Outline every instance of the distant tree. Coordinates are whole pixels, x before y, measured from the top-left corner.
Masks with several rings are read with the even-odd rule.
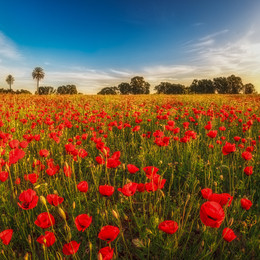
[[[225,94],[230,93],[232,92],[231,85],[229,85],[229,83],[226,77],[218,77],[213,79],[213,83],[216,90],[219,94]]]
[[[6,79],[6,81],[8,84],[10,88],[11,91],[11,87],[14,81],[14,77],[12,75],[8,75]]]
[[[117,87],[107,87],[103,88],[100,92],[96,93],[99,95],[116,95],[120,92],[119,91]]]
[[[154,88],[157,92],[157,94],[185,94],[185,86],[180,84],[174,84],[167,82],[161,82],[159,85]]]
[[[244,87],[244,94],[253,94],[257,93],[255,89],[255,86],[253,84],[249,83],[247,84],[245,84]]]
[[[194,79],[191,85],[190,86],[190,90],[192,93],[201,94],[211,94],[215,93],[215,88],[212,80],[204,79],[200,80]]]
[[[59,86],[57,90],[57,94],[64,95],[68,94],[71,95],[79,93],[77,91],[77,89],[75,85],[62,85],[64,86]]]
[[[132,78],[130,84],[132,89],[132,93],[135,94],[149,94],[150,92],[150,84],[144,80],[144,78],[139,76],[135,76],[137,77]]]
[[[125,95],[132,94],[132,88],[130,84],[125,82],[123,82],[119,84],[118,87],[119,90],[121,94]]]
[[[242,79],[241,78],[234,75],[230,75],[232,76],[227,77],[228,85],[228,89],[230,90],[230,94],[237,94],[241,93],[241,92],[244,88],[242,81]]]
[[[38,94],[41,95],[46,95],[55,94],[56,92],[56,91],[53,87],[49,86],[41,86],[40,85]]]
[[[37,67],[33,70],[32,75],[33,79],[36,79],[37,83],[37,95],[39,92],[39,81],[44,78],[45,74],[42,68],[41,67]]]

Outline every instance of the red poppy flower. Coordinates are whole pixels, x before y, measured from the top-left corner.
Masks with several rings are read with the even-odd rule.
[[[143,169],[146,174],[146,177],[150,179],[152,178],[154,174],[156,174],[159,170],[159,169],[153,166],[146,166],[148,167],[144,167]]]
[[[20,194],[19,199],[22,203],[21,205],[19,202],[17,203],[21,208],[26,210],[31,209],[35,207],[36,207],[38,200],[38,196],[37,196],[35,191],[30,189],[24,191]]]
[[[35,173],[30,173],[32,174],[26,174],[24,175],[24,179],[31,182],[32,184],[36,183],[39,177],[39,175]]]
[[[78,231],[82,231],[82,232],[87,228],[89,227],[92,221],[92,217],[91,217],[86,214],[80,214],[82,215],[78,215],[75,220],[75,224],[78,230]]]
[[[226,142],[227,143],[223,146],[222,151],[223,155],[228,155],[228,154],[236,151],[236,147],[235,144],[233,144]]]
[[[49,155],[49,151],[47,149],[43,149],[39,151],[39,155],[42,157],[47,157]]]
[[[242,198],[240,202],[241,202],[241,207],[246,210],[249,210],[253,204],[252,203],[250,200],[243,198]]]
[[[214,201],[218,203],[223,207],[224,205],[228,205],[226,206],[229,207],[233,199],[233,196],[229,195],[231,194],[226,193],[218,194],[214,193],[208,197],[209,201]]]
[[[205,199],[209,199],[209,198],[212,194],[212,190],[209,188],[205,188],[201,190],[202,197]]]
[[[40,235],[42,236],[38,237],[36,241],[41,244],[44,244],[44,246],[48,247],[52,246],[55,243],[56,239],[54,233],[49,231],[47,231],[46,230],[45,235]]]
[[[70,255],[74,254],[78,251],[80,244],[80,243],[75,242],[77,241],[71,241],[71,242],[64,245],[62,251],[64,255]]]
[[[2,241],[4,245],[8,245],[10,242],[13,234],[13,230],[12,229],[8,229],[3,231],[0,233],[0,238]]]
[[[178,229],[178,225],[177,222],[170,220],[166,220],[162,222],[161,222],[158,227],[159,229],[160,230],[161,230],[166,233],[170,234],[174,234]]]
[[[234,139],[237,143],[241,138],[242,137],[236,136],[235,135]]]
[[[217,130],[211,130],[211,131],[207,133],[207,137],[208,136],[211,138],[215,138],[217,135]]]
[[[102,258],[100,259],[105,260],[111,260],[113,257],[114,249],[113,249],[109,247],[105,247],[101,249],[100,249],[98,253],[98,255],[101,254]]]
[[[111,158],[110,157],[107,161],[106,167],[109,168],[115,168],[120,165],[121,165],[121,162],[117,159]]]
[[[213,201],[209,201],[202,204],[200,211],[200,215],[201,221],[207,226],[209,226],[215,228],[221,227],[220,226],[223,221],[225,217],[225,214],[223,209],[219,203]]]
[[[28,146],[28,142],[27,141],[23,141],[19,143],[19,146],[22,148],[26,148]]]
[[[71,167],[69,165],[65,165],[63,168],[63,170],[65,174],[67,177],[71,177],[72,171]]]
[[[246,160],[248,161],[252,159],[252,154],[250,152],[246,151],[242,153],[242,157]]]
[[[100,185],[99,187],[99,191],[101,195],[105,196],[109,196],[113,195],[114,191],[114,187],[113,186],[105,185]]]
[[[49,203],[54,206],[58,206],[60,204],[64,201],[64,198],[60,197],[56,194],[48,194],[46,198]]]
[[[39,214],[35,222],[34,223],[38,226],[44,229],[54,225],[55,224],[55,220],[53,216],[50,213],[46,212],[42,212],[44,213]]]
[[[14,149],[19,147],[19,141],[17,140],[13,140],[9,142],[9,145],[11,149]]]
[[[85,158],[88,154],[87,151],[82,148],[80,148],[78,152],[78,156],[81,158]]]
[[[233,231],[233,230],[229,228],[225,228],[222,233],[222,236],[225,241],[230,242],[236,238],[237,237]]]
[[[138,184],[136,183],[129,182],[129,183],[123,186],[123,188],[118,188],[118,191],[122,192],[125,196],[131,196],[135,194],[137,187]]]
[[[134,174],[138,171],[139,171],[139,168],[134,165],[130,164],[129,165],[128,163],[127,168],[129,172],[129,173]]]
[[[3,171],[1,172],[0,173],[0,180],[1,182],[5,182],[8,178],[9,174],[7,173],[9,172]]]
[[[78,190],[81,192],[87,192],[88,190],[88,183],[85,181],[81,181],[77,186]]]
[[[245,166],[244,172],[247,176],[248,174],[248,176],[253,174],[253,166],[247,166],[246,168]]]
[[[145,190],[145,184],[141,183],[140,182],[137,186],[138,193],[139,192],[144,192]]]
[[[22,150],[17,148],[12,150],[11,150],[9,154],[9,162],[10,164],[14,164],[18,162],[18,160],[23,158],[25,156],[25,152]]]
[[[98,238],[102,240],[107,241],[107,243],[109,243],[116,239],[116,238],[118,235],[120,231],[118,227],[113,226],[109,225],[102,227],[98,235]]]

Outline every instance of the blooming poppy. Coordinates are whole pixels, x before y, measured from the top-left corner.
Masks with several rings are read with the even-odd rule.
[[[81,181],[77,186],[78,190],[81,192],[85,192],[85,194],[88,190],[88,185],[87,181]]]
[[[39,175],[35,173],[30,173],[32,174],[26,174],[24,175],[24,179],[31,182],[32,184],[36,183],[39,177]]]
[[[134,165],[130,164],[129,165],[128,163],[127,168],[129,172],[129,173],[134,174],[138,171],[139,171],[139,168]]]
[[[212,194],[212,189],[208,188],[205,188],[201,190],[202,197],[205,199],[209,199],[209,198]]]
[[[75,224],[78,230],[78,231],[82,231],[82,232],[87,228],[89,227],[92,221],[92,217],[91,217],[86,214],[80,214],[82,215],[78,215],[75,220]]]
[[[135,194],[137,187],[138,184],[137,183],[129,182],[129,183],[123,186],[123,188],[118,188],[118,191],[122,192],[125,196],[131,196]]]
[[[56,239],[54,233],[49,231],[47,231],[46,230],[45,235],[40,235],[42,236],[38,237],[36,241],[41,244],[44,244],[44,246],[48,247],[52,246],[55,243]]]
[[[9,175],[7,171],[1,171],[0,174],[0,180],[1,182],[5,182],[8,178]]]
[[[31,189],[27,189],[29,190],[24,191],[20,194],[19,199],[22,203],[21,205],[19,202],[17,203],[21,208],[26,210],[31,209],[35,207],[36,207],[38,200],[38,196],[37,196],[35,191]]]
[[[109,225],[102,227],[98,235],[98,238],[102,240],[107,241],[107,243],[109,243],[116,239],[116,238],[118,235],[120,231],[118,227]]]
[[[225,228],[222,233],[222,236],[225,241],[230,242],[234,240],[237,236],[235,234],[232,229],[228,228]]]
[[[246,151],[242,153],[242,157],[246,160],[248,161],[252,159],[252,154],[250,152]]]
[[[249,210],[253,204],[252,203],[251,201],[245,198],[242,198],[240,202],[241,202],[241,207],[246,210]]]
[[[233,144],[226,142],[227,143],[223,146],[222,151],[223,155],[229,155],[227,154],[232,153],[236,151],[236,146],[237,145]]]
[[[151,166],[146,166],[148,167],[144,167],[143,169],[146,174],[146,177],[150,179],[151,179],[153,175],[157,173],[159,170],[157,167]]]
[[[225,205],[227,205],[228,208],[230,206],[233,199],[233,196],[229,195],[231,194],[225,193],[220,194],[214,193],[210,195],[208,199],[210,200],[208,201],[214,201],[218,203],[223,207]]]
[[[49,203],[54,206],[58,206],[60,204],[64,201],[64,198],[60,197],[56,194],[48,194],[46,198]]]
[[[215,138],[217,135],[217,130],[211,130],[211,131],[207,133],[207,137],[208,136],[211,138]]]
[[[112,158],[108,158],[107,160],[106,167],[109,168],[116,168],[117,166],[121,165],[121,163],[118,159]]]
[[[55,224],[55,220],[53,216],[50,213],[46,212],[42,212],[44,213],[39,214],[35,222],[34,223],[38,226],[44,229],[54,225]]]
[[[12,229],[8,229],[3,231],[0,233],[0,238],[2,241],[4,245],[8,245],[10,242],[13,234],[13,230]]]
[[[253,174],[253,166],[246,166],[244,170],[244,173],[249,176]]]
[[[80,244],[80,243],[75,242],[77,241],[71,241],[71,242],[64,245],[62,251],[64,255],[70,255],[74,254],[78,251]]]
[[[113,186],[105,185],[100,185],[99,187],[99,191],[101,195],[105,196],[109,196],[113,195],[114,191],[114,187]]]
[[[209,226],[215,228],[221,227],[220,226],[223,221],[225,217],[225,214],[223,209],[219,203],[212,201],[208,201],[203,204],[202,205],[200,211],[200,215],[201,221],[207,226]]]
[[[49,155],[49,151],[47,149],[43,149],[39,151],[39,155],[42,157],[47,157]]]
[[[114,249],[111,248],[107,246],[108,247],[101,248],[98,253],[98,255],[101,254],[102,258],[100,259],[105,260],[111,260],[113,257]]]
[[[170,234],[174,234],[178,229],[178,225],[177,222],[170,220],[166,220],[162,222],[161,222],[158,227],[159,229],[160,230],[161,230],[166,233]]]
[[[14,164],[18,162],[18,160],[23,158],[25,156],[25,152],[22,150],[18,148],[14,149],[9,152],[9,162],[10,164]]]
[[[63,168],[63,170],[65,174],[67,177],[71,177],[72,171],[72,170],[70,166],[66,164]]]

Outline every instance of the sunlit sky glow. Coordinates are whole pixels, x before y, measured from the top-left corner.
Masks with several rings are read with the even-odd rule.
[[[175,0],[133,0],[129,1],[115,0],[89,0],[57,1],[46,0],[30,1],[13,0],[5,1],[1,0],[0,5],[0,87],[9,88],[5,80],[8,74],[14,75],[15,81],[12,89],[27,89],[34,93],[36,85],[31,75],[34,68],[38,66],[43,68],[45,72],[45,77],[39,85],[57,87],[64,84],[75,84],[80,92],[88,94],[95,94],[102,88],[108,86],[115,86],[122,82],[129,82],[133,76],[143,76],[153,87],[163,81],[190,85],[193,79],[212,79],[219,76],[227,76],[234,74],[241,77],[244,83],[252,82],[260,93],[260,0],[187,0],[183,1]]]

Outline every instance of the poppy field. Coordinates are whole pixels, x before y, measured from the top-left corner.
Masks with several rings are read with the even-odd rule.
[[[259,217],[260,151],[260,96],[229,95],[145,96],[28,96],[1,95],[0,102],[0,259],[192,259],[256,259],[259,252]]]

